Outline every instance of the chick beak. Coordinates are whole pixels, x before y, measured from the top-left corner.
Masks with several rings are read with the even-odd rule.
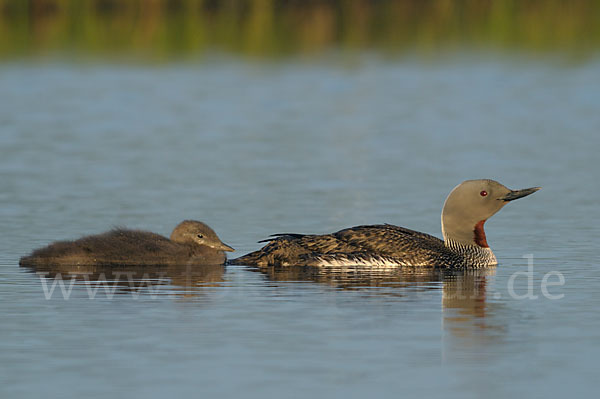
[[[221,242],[220,244],[215,247],[215,249],[231,252],[235,251],[235,249],[226,244]]]

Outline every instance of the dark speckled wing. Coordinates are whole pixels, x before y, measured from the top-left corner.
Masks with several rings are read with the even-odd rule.
[[[437,249],[444,246],[443,241],[431,235],[392,225],[387,224],[383,225],[374,225],[358,226],[342,230],[333,235],[340,240],[341,240],[368,252],[373,252],[386,255],[401,255],[413,248],[433,247]]]
[[[273,265],[321,265],[329,263],[343,263],[350,264],[354,261],[359,264],[370,263],[408,265],[429,265],[434,266],[457,262],[456,255],[445,247],[443,241],[431,235],[392,225],[385,224],[358,226],[342,230],[332,234],[322,235],[282,235],[274,239],[260,250],[233,260],[231,263],[262,266]]]
[[[256,265],[267,266],[265,265],[272,265],[306,264],[303,260],[312,255],[316,254],[329,253],[341,251],[352,252],[356,249],[341,241],[332,235],[304,235],[294,234],[292,235],[281,235],[271,241],[261,249],[231,261],[232,264]]]

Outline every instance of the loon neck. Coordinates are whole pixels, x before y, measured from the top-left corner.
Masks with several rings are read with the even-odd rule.
[[[474,242],[467,243],[455,240],[451,238],[445,237],[444,242],[444,246],[458,253],[467,252],[487,252],[492,250],[488,246],[484,247],[474,243]]]
[[[441,224],[443,237],[445,242],[450,242],[458,244],[462,246],[477,246],[481,248],[489,248],[484,229],[484,225],[487,219],[479,220],[466,220],[444,214],[444,212],[442,213]]]
[[[474,243],[483,248],[489,248],[489,245],[487,243],[484,227],[485,220],[481,220],[475,225],[473,230],[474,236]]]
[[[445,238],[444,245],[453,252],[459,255],[465,259],[467,264],[471,266],[483,267],[492,266],[497,264],[497,260],[492,250],[488,247],[483,247],[476,244],[458,242],[450,238]]]

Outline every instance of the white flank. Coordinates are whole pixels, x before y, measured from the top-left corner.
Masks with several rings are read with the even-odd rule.
[[[317,266],[321,267],[326,266],[338,267],[343,266],[361,266],[380,267],[384,268],[389,267],[416,266],[396,259],[380,256],[357,257],[347,256],[322,256],[316,258],[317,262]]]

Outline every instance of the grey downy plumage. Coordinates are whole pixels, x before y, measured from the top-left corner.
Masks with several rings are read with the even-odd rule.
[[[223,264],[227,260],[224,251],[234,251],[231,247],[223,243],[212,229],[207,225],[198,221],[186,220],[177,225],[169,238],[150,232],[118,228],[102,234],[87,236],[74,241],[59,241],[34,251],[28,256],[22,257],[19,262],[21,266],[33,267],[40,266],[65,265],[140,266],[140,265]]]

